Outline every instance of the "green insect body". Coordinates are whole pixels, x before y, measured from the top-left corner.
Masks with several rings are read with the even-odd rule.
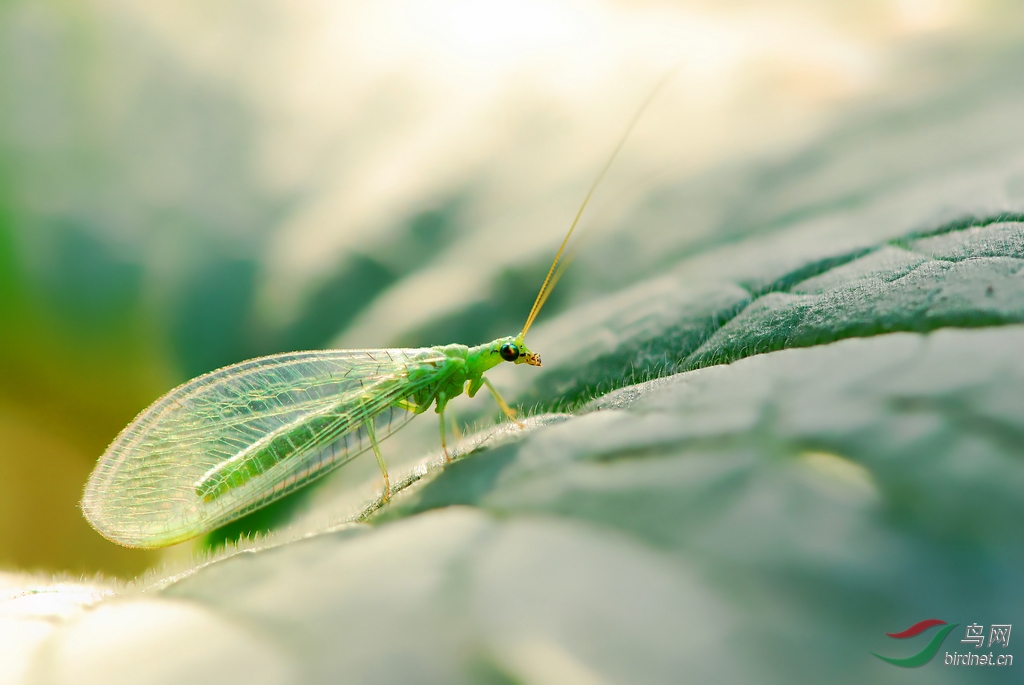
[[[524,345],[525,336],[570,261],[561,257],[592,195],[647,105],[670,76],[666,76],[643,104],[591,186],[559,248],[520,334],[473,347],[458,344],[418,349],[328,350],[285,353],[244,361],[195,378],[159,398],[120,433],[100,459],[87,482],[81,505],[85,517],[100,534],[127,547],[161,547],[194,538],[269,504],[372,449],[385,480],[381,500],[391,497],[390,481],[379,443],[432,405],[440,417],[440,439],[447,458],[444,410],[449,401],[465,392],[472,398],[485,384],[507,417],[516,416],[483,374],[503,362],[541,366],[540,357]]]
[[[418,349],[333,350],[287,353],[245,361],[201,376],[169,392],[143,412],[115,439],[90,476],[81,505],[86,518],[101,534],[125,546],[156,547],[187,540],[254,511],[341,466],[366,451],[373,450],[384,477],[383,499],[390,497],[390,483],[379,443],[413,417],[434,406],[440,417],[442,446],[444,442],[444,409],[448,401],[464,392],[473,396],[486,384],[510,418],[513,414],[483,375],[503,361],[540,366],[540,358],[518,338],[503,338],[475,347],[452,345]]]

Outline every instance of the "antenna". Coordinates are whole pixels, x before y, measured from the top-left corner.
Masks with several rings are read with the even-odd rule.
[[[611,154],[591,185],[583,201],[572,222],[570,227],[557,252],[553,262],[545,278],[521,332],[516,339],[522,341],[551,292],[570,262],[572,258],[561,259],[564,251],[583,213],[596,189],[603,179],[646,109],[666,83],[675,75],[679,67],[675,67],[662,77],[636,112]]]

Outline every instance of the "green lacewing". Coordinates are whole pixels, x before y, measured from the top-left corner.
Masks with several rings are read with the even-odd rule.
[[[198,377],[168,392],[137,416],[115,439],[99,460],[86,485],[81,505],[85,517],[100,534],[124,546],[148,548],[166,546],[202,535],[265,506],[372,450],[383,475],[382,501],[390,499],[391,486],[379,443],[432,405],[440,418],[440,437],[446,455],[444,410],[448,401],[464,392],[471,398],[485,385],[510,420],[516,416],[483,374],[503,362],[541,366],[540,356],[526,346],[524,338],[570,260],[562,256],[587,204],[649,102],[668,79],[666,75],[644,102],[593,182],[559,248],[521,332],[473,347],[459,344],[413,349],[324,350],[281,353],[233,364]]]

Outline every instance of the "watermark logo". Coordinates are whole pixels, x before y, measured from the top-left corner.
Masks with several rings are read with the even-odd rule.
[[[1001,651],[1008,648],[1012,626],[1008,624],[992,624],[987,633],[987,646],[985,626],[976,623],[972,623],[966,627],[964,638],[959,641],[963,644],[973,645],[974,652],[969,651],[965,653],[945,652],[943,663],[948,666],[1012,666],[1013,658],[1012,654],[990,652],[986,654],[977,651],[986,647],[990,648],[994,646]],[[886,633],[888,637],[901,640],[917,636],[937,626],[942,626],[919,652],[907,657],[889,657],[873,652],[874,656],[897,667],[910,668],[922,666],[932,660],[941,647],[948,634],[960,624],[955,623],[949,624],[942,620],[933,618],[921,621],[900,632]]]
[[[987,646],[985,642],[985,626],[975,623],[966,626],[965,636],[960,642],[965,644],[974,645],[974,652],[959,653],[954,651],[945,653],[944,665],[958,666],[1012,666],[1013,654],[997,653],[990,651],[986,654],[976,651],[985,648],[995,647],[1000,650],[1008,648],[1012,624],[992,624],[989,628]]]
[[[876,657],[893,665],[906,668],[919,667],[929,662],[936,654],[946,637],[958,624],[949,624],[939,619],[927,619],[917,623],[902,631],[894,633],[886,633],[890,638],[903,639],[914,637],[936,626],[945,626],[936,633],[927,645],[916,654],[908,657],[900,658],[888,657],[872,652]]]

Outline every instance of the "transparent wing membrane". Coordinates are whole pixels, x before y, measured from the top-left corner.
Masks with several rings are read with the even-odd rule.
[[[446,374],[446,356],[431,349],[330,350],[288,353],[246,361],[200,376],[168,393],[139,415],[111,444],[90,478],[82,502],[84,514],[102,534],[120,543],[135,546],[161,546],[188,539],[268,504],[370,449],[365,422],[373,420],[378,440],[384,439],[413,417],[413,394]]]

